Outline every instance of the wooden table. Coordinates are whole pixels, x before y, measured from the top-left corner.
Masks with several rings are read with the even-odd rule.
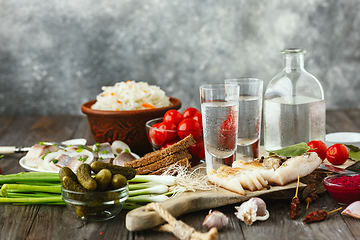
[[[125,227],[125,218],[127,211],[123,210],[120,214],[113,219],[108,221],[95,223],[86,223],[78,219],[64,206],[31,205],[27,206],[16,206],[9,204],[0,204],[0,239],[161,239],[176,239],[172,234],[149,230],[134,232],[129,232]],[[360,239],[360,221],[347,216],[343,216],[338,212],[331,214],[326,221],[304,225],[301,220],[310,212],[321,209],[332,210],[339,206],[325,193],[306,210],[305,203],[301,203],[301,209],[297,220],[290,220],[289,211],[290,200],[266,200],[270,216],[266,222],[256,222],[251,226],[247,226],[235,217],[234,205],[217,208],[229,217],[230,221],[226,228],[220,231],[218,239],[322,239]],[[1,116],[0,121],[0,146],[11,145],[29,146],[41,141],[57,141],[82,137],[87,138],[89,143],[95,142],[90,132],[87,120],[84,116],[29,116],[7,117]],[[327,111],[327,132],[350,131],[360,132],[360,110],[353,110],[349,111]],[[25,170],[18,163],[23,154],[9,154],[0,160],[1,174],[17,173]],[[201,225],[209,210],[204,210],[187,214],[180,217],[184,222],[193,227],[198,231],[204,232],[208,230]]]

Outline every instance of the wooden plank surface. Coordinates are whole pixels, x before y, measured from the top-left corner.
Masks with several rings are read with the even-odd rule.
[[[14,206],[10,204],[0,204],[0,239],[129,239],[133,240],[144,239],[176,239],[172,234],[147,230],[130,232],[125,228],[125,218],[128,211],[124,210],[112,220],[103,222],[87,223],[80,220],[64,206],[47,206],[43,205],[27,206]],[[328,219],[322,222],[307,224],[302,223],[302,219],[310,212],[321,209],[331,210],[340,206],[325,193],[320,196],[318,200],[310,205],[309,209],[305,209],[305,203],[302,201],[299,216],[296,220],[290,219],[289,214],[290,200],[273,200],[265,198],[271,218],[263,222],[256,222],[251,226],[247,226],[234,216],[235,208],[239,203],[216,208],[226,214],[229,218],[229,223],[226,228],[220,231],[218,239],[290,239],[360,239],[360,221],[347,216],[343,216],[338,212],[331,214]],[[94,142],[85,116],[61,116],[41,117],[32,116],[12,117],[0,116],[0,145],[9,145],[30,146],[40,141],[59,141],[71,138],[85,137],[90,144]],[[349,111],[327,111],[327,133],[342,131],[360,132],[360,110],[353,110]],[[201,210],[182,215],[178,218],[193,227],[198,231],[204,232],[208,230],[201,224],[210,209]],[[24,154],[9,154],[0,160],[0,166],[3,174],[25,171],[17,163]]]
[[[284,186],[275,186],[258,191],[253,191],[253,192],[246,190],[246,195],[242,195],[220,188],[215,191],[201,191],[185,193],[175,198],[167,200],[161,204],[167,211],[175,217],[181,216],[186,213],[194,212],[200,210],[214,208],[245,201],[253,197],[261,196],[266,194],[270,199],[272,193],[282,192],[285,199],[286,198],[291,199],[294,194],[296,186],[295,181]],[[155,212],[145,211],[145,207],[143,207],[130,211],[126,217],[126,228],[132,231],[144,230],[164,223],[164,220]],[[307,186],[300,183],[300,188]],[[289,192],[291,194],[285,194]]]

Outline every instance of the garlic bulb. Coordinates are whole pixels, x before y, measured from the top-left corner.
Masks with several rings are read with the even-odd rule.
[[[340,213],[343,215],[345,215],[353,217],[357,219],[360,219],[360,201],[356,201],[352,203],[345,208],[347,209],[345,209]]]
[[[228,217],[224,214],[221,212],[216,210],[214,211],[210,210],[208,214],[205,218],[203,224],[203,225],[209,229],[215,227],[219,230],[223,228],[227,225],[228,221]]]
[[[256,197],[254,197],[243,203],[238,207],[234,207],[237,211],[235,214],[239,219],[243,221],[248,225],[252,225],[256,220],[260,220],[263,221],[268,219],[269,217],[269,212],[267,211],[265,202],[260,198]]]

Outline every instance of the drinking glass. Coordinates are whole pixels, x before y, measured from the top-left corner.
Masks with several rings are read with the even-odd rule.
[[[240,87],[239,98],[239,102],[238,135],[237,144],[236,159],[251,160],[259,157],[260,138],[261,126],[262,105],[263,87],[263,81],[259,79],[255,78],[237,78],[235,79],[226,79],[224,84],[236,84]]]
[[[213,169],[213,159],[223,159],[231,156],[236,152],[237,128],[238,124],[239,86],[235,84],[209,84],[200,86],[200,96],[203,127],[204,143],[206,154],[206,162],[207,170]]]

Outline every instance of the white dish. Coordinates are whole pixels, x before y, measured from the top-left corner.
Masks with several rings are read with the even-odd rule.
[[[58,171],[51,171],[39,169],[27,166],[25,163],[26,160],[25,157],[26,156],[22,157],[19,161],[20,166],[29,171],[36,172],[45,172],[54,173],[58,173]],[[136,159],[141,158],[136,154],[131,152],[131,153]]]
[[[43,170],[27,166],[25,163],[26,159],[25,160],[25,156],[21,158],[19,162],[20,166],[24,168],[29,171],[36,172],[45,172],[54,173],[58,173],[58,171],[51,171]]]
[[[326,135],[325,142],[328,147],[332,145],[337,143],[348,144],[354,145],[360,147],[360,133],[354,132],[338,132],[334,133],[331,133]]]

